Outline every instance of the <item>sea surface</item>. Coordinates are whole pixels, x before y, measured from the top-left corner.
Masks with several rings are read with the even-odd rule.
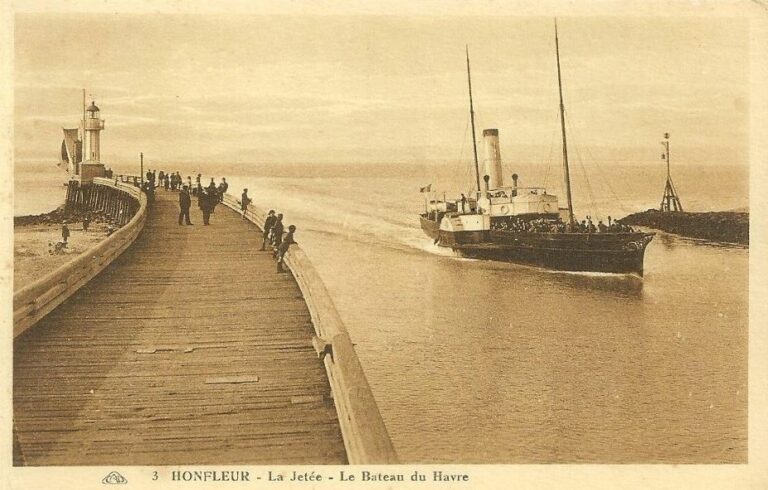
[[[285,223],[298,225],[296,238],[321,274],[351,335],[400,459],[408,463],[702,463],[747,462],[748,248],[720,245],[658,233],[646,252],[645,277],[580,273],[560,273],[519,265],[459,258],[436,246],[420,231],[418,216],[425,203],[419,188],[431,183],[438,194],[468,192],[473,182],[471,170],[460,165],[254,165],[168,166],[164,170],[181,170],[183,175],[226,176],[235,196],[246,186],[255,205],[285,213]],[[583,176],[574,171],[574,202],[577,218],[607,219],[658,206],[664,187],[664,171],[656,166],[623,165],[585,168]],[[693,212],[748,208],[748,170],[738,166],[701,167],[679,164],[673,176],[685,209]],[[47,212],[63,200],[60,173],[53,165],[16,166],[15,214]],[[559,169],[526,165],[515,169],[523,186],[547,185],[559,195]],[[43,174],[52,187],[43,190],[37,179]]]
[[[52,163],[34,163],[26,162],[22,164],[16,164],[14,174],[14,216],[34,215],[50,212],[65,202],[66,191],[65,183],[68,179],[68,174]]]

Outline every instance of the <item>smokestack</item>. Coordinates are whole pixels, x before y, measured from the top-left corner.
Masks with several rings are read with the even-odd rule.
[[[498,188],[503,186],[503,178],[501,166],[501,162],[499,142],[498,129],[485,129],[483,132],[485,151],[484,170],[486,175],[490,176],[489,188]]]

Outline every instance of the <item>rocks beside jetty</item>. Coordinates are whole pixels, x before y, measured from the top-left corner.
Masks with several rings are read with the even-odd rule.
[[[619,220],[623,224],[648,227],[687,237],[703,239],[720,242],[735,243],[749,245],[749,212],[721,212],[692,213],[688,212],[662,212],[656,209],[649,210],[632,214]]]
[[[35,225],[56,224],[60,224],[66,219],[69,223],[80,222],[84,219],[86,215],[89,215],[92,224],[101,223],[111,223],[111,219],[106,213],[100,212],[87,212],[80,210],[67,210],[63,205],[48,213],[36,215],[18,216],[14,217],[14,227]]]

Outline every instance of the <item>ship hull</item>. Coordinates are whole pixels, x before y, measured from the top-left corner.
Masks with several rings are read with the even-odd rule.
[[[424,216],[424,215],[420,215],[420,221],[421,227],[425,234],[431,238],[437,240],[440,234],[439,229],[439,223]]]
[[[517,263],[561,271],[615,273],[643,276],[644,270],[643,266],[645,249],[653,237],[652,233],[631,232],[613,233],[520,233],[505,231],[467,232],[449,232],[439,229],[435,221],[422,217],[422,229],[435,240],[439,246],[450,248],[463,257]]]

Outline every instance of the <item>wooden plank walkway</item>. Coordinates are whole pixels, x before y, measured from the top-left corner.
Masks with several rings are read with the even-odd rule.
[[[307,307],[291,274],[278,274],[270,252],[258,252],[262,240],[258,229],[224,206],[219,206],[206,227],[193,199],[192,226],[177,226],[178,193],[159,190],[144,231],[131,248],[85,287],[14,342],[14,424],[26,465],[305,464],[346,464],[346,455],[326,373],[311,344],[313,331]]]

